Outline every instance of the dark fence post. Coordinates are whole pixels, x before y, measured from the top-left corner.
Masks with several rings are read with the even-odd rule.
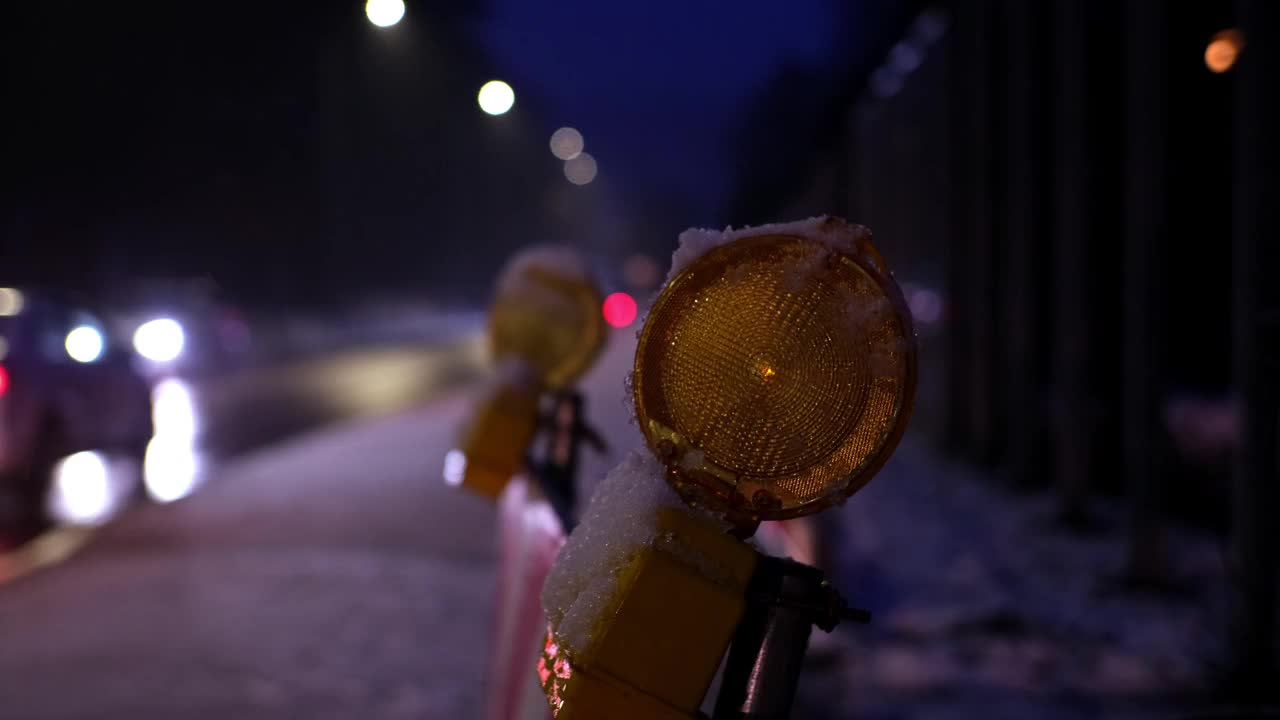
[[[1049,361],[1052,375],[1051,412],[1059,515],[1068,522],[1085,519],[1090,491],[1089,477],[1093,446],[1088,404],[1091,342],[1090,230],[1093,212],[1088,187],[1090,172],[1088,121],[1091,107],[1087,76],[1088,7],[1077,0],[1056,0],[1053,6],[1054,90],[1052,107],[1055,120],[1052,165],[1054,169],[1052,223],[1053,340]]]
[[[1005,466],[1012,485],[1026,488],[1039,483],[1043,464],[1045,419],[1043,333],[1046,322],[1044,283],[1047,274],[1042,259],[1046,242],[1044,220],[1047,192],[1047,126],[1052,122],[1046,111],[1046,81],[1051,79],[1050,69],[1046,67],[1044,5],[1011,0],[1002,6],[1008,24],[1004,36],[1007,49],[1006,136],[1006,191],[1003,196],[1006,246],[1002,300],[999,315],[1004,322],[1003,362]]]
[[[1277,588],[1279,559],[1276,515],[1280,508],[1280,459],[1277,453],[1280,400],[1280,278],[1274,277],[1280,270],[1280,211],[1275,198],[1280,186],[1280,156],[1276,134],[1280,121],[1276,96],[1280,34],[1280,7],[1270,0],[1237,0],[1235,7],[1247,44],[1237,66],[1234,139],[1234,300],[1236,385],[1240,400],[1241,435],[1236,456],[1233,506],[1232,559],[1236,590],[1233,604],[1231,676],[1245,693],[1277,693]]]
[[[1162,0],[1129,0],[1126,4],[1125,26],[1128,40],[1125,67],[1125,224],[1122,299],[1123,327],[1122,402],[1123,432],[1123,468],[1131,509],[1129,578],[1140,583],[1161,582],[1164,578],[1163,530],[1159,505],[1161,499],[1158,436],[1159,377],[1158,356],[1160,325],[1158,297],[1162,244],[1168,241],[1166,170],[1167,59],[1165,50],[1166,6]]]
[[[993,158],[994,139],[993,78],[999,70],[992,48],[998,36],[994,26],[994,7],[986,0],[957,4],[958,24],[955,46],[967,57],[964,87],[968,96],[955,106],[961,128],[963,160],[955,162],[957,247],[954,253],[953,286],[948,295],[965,294],[963,304],[965,336],[955,354],[966,371],[966,402],[957,408],[965,413],[965,447],[972,458],[986,462],[995,458],[998,427],[996,416],[996,293],[996,252],[994,217]]]

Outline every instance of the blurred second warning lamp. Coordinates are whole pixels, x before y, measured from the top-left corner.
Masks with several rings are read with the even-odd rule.
[[[812,625],[828,631],[843,619],[867,620],[865,613],[850,608],[816,568],[763,555],[744,541],[762,521],[808,516],[842,502],[871,479],[895,448],[910,416],[916,379],[915,340],[907,304],[864,229],[830,217],[801,223],[725,233],[705,232],[687,244],[704,251],[679,272],[655,301],[639,337],[633,375],[633,400],[650,455],[635,454],[607,478],[554,566],[544,589],[544,605],[551,625],[538,670],[553,711],[558,718],[694,718],[722,661],[724,669],[715,718],[788,718]]]
[[[459,447],[445,458],[445,481],[495,499],[514,475],[526,470],[568,523],[573,503],[572,488],[580,440],[597,438],[581,417],[582,399],[572,385],[595,362],[606,336],[601,294],[584,261],[575,252],[563,247],[535,247],[515,255],[500,274],[488,321],[488,338],[497,373],[478,404],[462,434]],[[540,428],[547,436],[541,454],[530,452]]]

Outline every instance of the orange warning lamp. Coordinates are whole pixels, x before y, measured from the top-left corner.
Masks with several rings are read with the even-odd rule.
[[[607,332],[600,312],[601,294],[577,255],[567,248],[536,247],[516,255],[501,273],[490,313],[488,327],[491,352],[503,373],[482,397],[465,430],[458,449],[451,452],[446,460],[445,479],[450,484],[458,485],[495,500],[510,478],[519,471],[537,428],[539,398],[543,390],[564,388],[589,368],[601,350]]]
[[[848,241],[842,246],[798,236],[766,234],[740,239],[707,252],[682,271],[656,301],[643,328],[635,358],[634,395],[637,416],[649,447],[669,469],[668,479],[687,502],[725,513],[743,523],[791,518],[816,512],[842,501],[869,481],[896,447],[910,416],[916,381],[915,343],[908,308],[864,228],[828,219]]]
[[[656,462],[648,474],[612,475],[604,481],[583,524],[570,537],[543,591],[551,626],[538,670],[557,720],[697,718],[704,695],[728,648],[715,718],[786,717],[812,625],[829,630],[843,619],[867,620],[866,612],[851,609],[815,567],[762,555],[739,538],[754,531],[759,521],[802,517],[839,503],[866,484],[892,453],[906,429],[916,386],[916,345],[907,305],[864,228],[830,218],[726,234],[673,278],[653,305],[640,335],[634,362],[633,390],[637,419]],[[625,488],[661,474],[689,507],[653,509],[647,541],[621,549],[615,524],[624,513],[632,525],[645,513],[612,507],[629,497]],[[616,567],[599,569],[583,558],[599,557],[599,545],[622,558]]]
[[[581,267],[580,261],[566,250],[555,249],[542,252],[535,251],[517,256],[503,273],[490,311],[489,334],[492,353],[499,363],[512,360],[522,363],[541,384],[553,388],[565,387],[589,368],[602,348],[607,331],[600,310],[603,299],[596,285]]]

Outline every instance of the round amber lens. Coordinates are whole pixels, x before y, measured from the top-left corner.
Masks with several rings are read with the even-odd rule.
[[[600,310],[602,299],[599,291],[593,284],[583,278],[532,265],[520,271],[501,288],[492,305],[489,320],[490,341],[494,357],[499,360],[516,359],[529,369],[540,383],[553,387],[565,386],[591,367],[603,344],[606,330]]]
[[[759,236],[738,240],[707,253],[684,270],[656,301],[642,332],[635,359],[634,398],[640,423],[650,446],[669,465],[673,482],[685,497],[757,519],[775,519],[812,513],[843,498],[865,484],[898,442],[909,413],[915,382],[915,347],[910,322],[894,282],[870,263],[810,239],[787,236]]]

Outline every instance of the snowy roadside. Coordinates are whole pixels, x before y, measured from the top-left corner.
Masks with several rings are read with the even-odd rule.
[[[1220,546],[1210,538],[1180,529],[1169,536],[1169,557],[1177,559],[1175,579],[1187,592],[1162,595],[1125,590],[1115,581],[1123,567],[1125,542],[1122,517],[1114,508],[1102,508],[1105,529],[1090,535],[1074,535],[1055,526],[1050,495],[1011,495],[975,470],[946,463],[919,442],[907,440],[883,472],[839,512],[838,584],[854,602],[873,610],[873,625],[841,631],[847,652],[843,661],[807,677],[813,696],[839,697],[838,707],[862,708],[857,717],[938,718],[973,716],[1074,718],[1166,716],[1186,709],[1210,670],[1199,659],[1218,656],[1224,631],[1227,580]]]
[[[1208,537],[1185,531],[1171,532],[1169,549],[1178,581],[1193,592],[1169,597],[1128,592],[1111,581],[1123,567],[1125,544],[1122,508],[1099,506],[1104,529],[1088,536],[1073,535],[1054,526],[1051,494],[1011,495],[980,471],[946,461],[910,434],[881,474],[840,509],[823,518],[836,538],[834,580],[851,602],[874,612],[872,625],[839,628],[833,647],[820,650],[802,681],[799,718],[1070,718],[1175,716],[1183,699],[1194,695],[1209,670],[1196,659],[1215,656],[1224,631],[1226,583],[1221,547]],[[631,449],[643,446],[640,434],[631,420],[625,381],[634,353],[634,329],[617,332],[597,367],[582,382],[590,400],[588,415],[611,443],[606,456],[586,455],[581,480],[584,502],[594,485]]]

